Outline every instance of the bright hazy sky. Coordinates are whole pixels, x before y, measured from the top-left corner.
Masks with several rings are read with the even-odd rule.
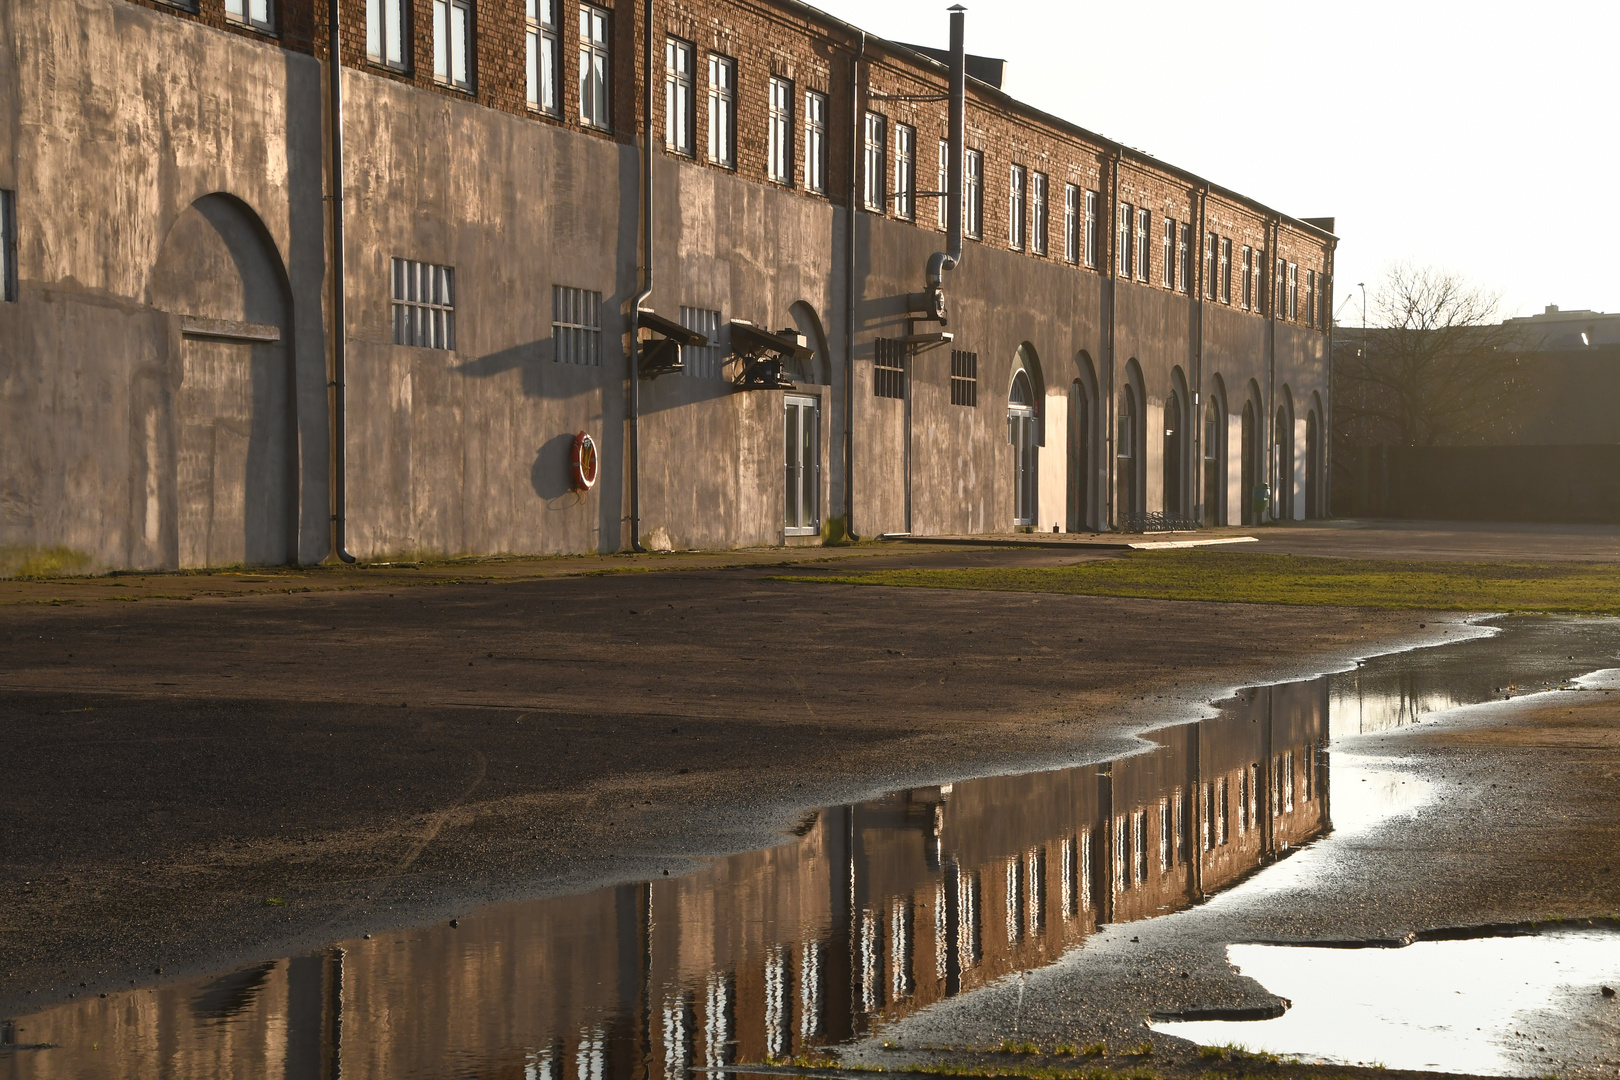
[[[1620,60],[1620,2],[1596,0],[1373,0],[1339,5],[1276,0],[976,0],[967,0],[966,50],[1008,60],[1007,91],[1024,101],[1299,217],[1334,216],[1339,237],[1335,306],[1343,323],[1360,323],[1360,298],[1345,303],[1359,281],[1373,284],[1398,259],[1448,268],[1501,295],[1503,315],[1539,313],[1546,304],[1620,312]],[[816,6],[883,38],[944,48],[948,40],[947,0],[811,0]]]

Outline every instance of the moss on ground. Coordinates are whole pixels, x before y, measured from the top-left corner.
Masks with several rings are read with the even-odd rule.
[[[1395,609],[1602,614],[1620,614],[1620,565],[1605,563],[1460,562],[1373,561],[1275,554],[1183,550],[1138,552],[1060,567],[868,570],[826,576],[782,575],[774,580],[979,590],[1034,592],[1223,602],[1342,606]]]

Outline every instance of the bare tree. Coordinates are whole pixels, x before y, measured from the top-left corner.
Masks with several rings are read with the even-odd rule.
[[[1346,328],[1337,335],[1334,362],[1334,412],[1338,438],[1351,444],[1425,446],[1473,442],[1491,434],[1505,433],[1511,424],[1516,396],[1519,392],[1521,333],[1498,319],[1499,298],[1446,271],[1402,264],[1391,268],[1373,296],[1368,328],[1363,335]]]

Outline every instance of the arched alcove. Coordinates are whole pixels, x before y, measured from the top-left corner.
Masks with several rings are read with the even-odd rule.
[[[1014,451],[1014,525],[1019,526],[1033,526],[1037,514],[1038,475],[1036,426],[1038,422],[1036,390],[1027,370],[1021,366],[1014,369],[1008,393],[1008,421],[1009,439]]]
[[[1166,515],[1182,518],[1190,517],[1191,486],[1187,466],[1191,427],[1190,400],[1184,375],[1179,366],[1172,370],[1170,393],[1165,401],[1163,447],[1163,510]]]
[[[802,300],[791,305],[789,312],[798,330],[805,338],[814,355],[806,361],[794,361],[791,366],[791,378],[799,384],[826,386],[831,384],[831,366],[829,349],[821,321],[813,306]]]
[[[1126,364],[1125,377],[1116,411],[1115,454],[1116,489],[1115,494],[1115,524],[1121,527],[1139,526],[1144,512],[1143,500],[1144,477],[1140,466],[1145,457],[1146,433],[1143,421],[1146,400],[1141,369],[1136,359],[1132,358]]]
[[[1066,530],[1072,532],[1086,531],[1095,527],[1094,467],[1095,411],[1098,401],[1095,369],[1088,354],[1082,350],[1076,357],[1077,378],[1071,382],[1068,405],[1066,489]]]
[[[1272,472],[1274,517],[1279,520],[1291,520],[1294,512],[1295,463],[1294,414],[1292,400],[1288,388],[1283,386],[1278,396],[1273,437],[1273,467]]]
[[[172,465],[161,467],[149,458],[146,467],[173,474],[159,479],[173,494],[158,514],[171,522],[160,530],[173,546],[168,561],[183,566],[286,563],[296,559],[298,465],[289,288],[281,257],[257,213],[235,197],[217,192],[196,200],[176,218],[163,243],[150,282],[150,303],[174,317],[168,375],[173,405],[171,415]]]
[[[1226,396],[1224,382],[1217,373],[1213,378],[1203,406],[1203,433],[1202,446],[1203,492],[1202,521],[1207,525],[1222,525],[1230,522],[1228,462],[1228,442]]]

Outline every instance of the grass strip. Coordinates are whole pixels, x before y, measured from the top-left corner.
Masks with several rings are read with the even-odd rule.
[[[1620,614],[1620,566],[1608,563],[1442,562],[1356,560],[1279,554],[1193,550],[1129,552],[1119,557],[1059,567],[867,570],[831,575],[780,575],[771,580],[823,583],[1089,595],[1199,601],[1402,609],[1593,614]]]

